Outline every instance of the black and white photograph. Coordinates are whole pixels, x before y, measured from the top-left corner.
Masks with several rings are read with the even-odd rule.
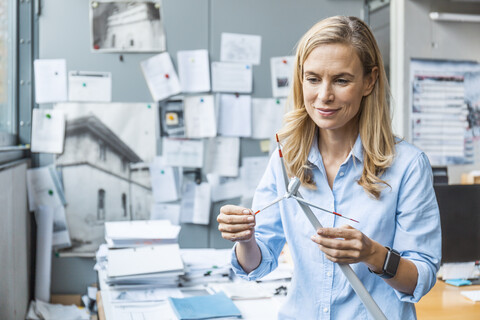
[[[165,137],[185,137],[184,109],[184,100],[180,97],[172,98],[168,100],[164,100],[159,102],[159,114],[160,132],[160,136]]]
[[[90,7],[91,37],[91,50],[94,52],[163,52],[166,48],[166,42],[163,24],[161,17],[161,1],[94,1],[90,0]]]
[[[153,104],[141,103],[115,103],[93,104],[65,103],[57,104],[55,108],[63,110],[66,116],[65,145],[63,154],[57,156],[55,160],[56,168],[60,173],[67,203],[66,216],[73,247],[67,250],[74,252],[94,252],[104,240],[104,221],[135,220],[149,219],[152,195],[148,165],[154,157],[156,150],[156,135],[155,124],[156,112]]]

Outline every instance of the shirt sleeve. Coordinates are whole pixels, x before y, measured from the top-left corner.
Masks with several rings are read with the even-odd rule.
[[[393,247],[401,253],[402,257],[408,259],[414,263],[418,271],[417,285],[412,295],[395,291],[400,300],[405,302],[416,303],[433,287],[436,281],[436,274],[440,266],[441,254],[441,231],[439,211],[433,186],[433,177],[430,164],[425,154],[421,153],[411,164],[405,172],[399,192],[397,211],[396,228]]]
[[[257,244],[261,252],[262,259],[259,266],[248,274],[241,267],[236,256],[236,249],[237,243],[233,248],[231,258],[232,268],[236,275],[243,279],[254,280],[261,278],[275,269],[278,265],[278,258],[285,243],[285,238],[280,213],[280,206],[276,204],[256,214],[256,219],[255,236]],[[269,203],[278,198],[276,180],[276,173],[280,167],[280,159],[275,151],[270,159],[266,170],[255,192],[252,207],[254,211],[262,208]]]

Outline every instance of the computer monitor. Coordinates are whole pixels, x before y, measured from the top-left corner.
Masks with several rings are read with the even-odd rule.
[[[442,263],[449,262],[463,262],[480,260],[480,185],[435,185],[434,187],[438,202],[441,220],[442,236]]]

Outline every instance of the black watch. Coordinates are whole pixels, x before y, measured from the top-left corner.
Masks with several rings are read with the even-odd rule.
[[[378,276],[382,278],[387,279],[393,278],[396,274],[400,260],[401,257],[399,252],[389,247],[385,247],[388,251],[384,262],[383,269],[383,273],[379,274],[376,273],[372,271],[368,268],[370,272],[371,272],[378,275]]]

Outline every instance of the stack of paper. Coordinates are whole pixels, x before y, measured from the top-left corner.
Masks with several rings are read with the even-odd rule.
[[[226,282],[230,281],[230,261],[231,249],[182,249],[182,259],[185,265],[185,274],[180,277],[181,283],[186,286],[196,285],[215,282]]]
[[[148,245],[169,244],[176,243],[181,227],[177,225],[172,225],[170,220],[140,220],[136,221],[125,221],[105,222],[105,237],[109,248],[115,248],[138,247]]]
[[[184,273],[184,266],[180,254],[180,250],[178,244],[167,244],[156,246],[143,246],[145,247],[108,250],[107,256],[106,279],[107,284],[117,286],[144,286],[167,287],[178,285],[178,276]]]

